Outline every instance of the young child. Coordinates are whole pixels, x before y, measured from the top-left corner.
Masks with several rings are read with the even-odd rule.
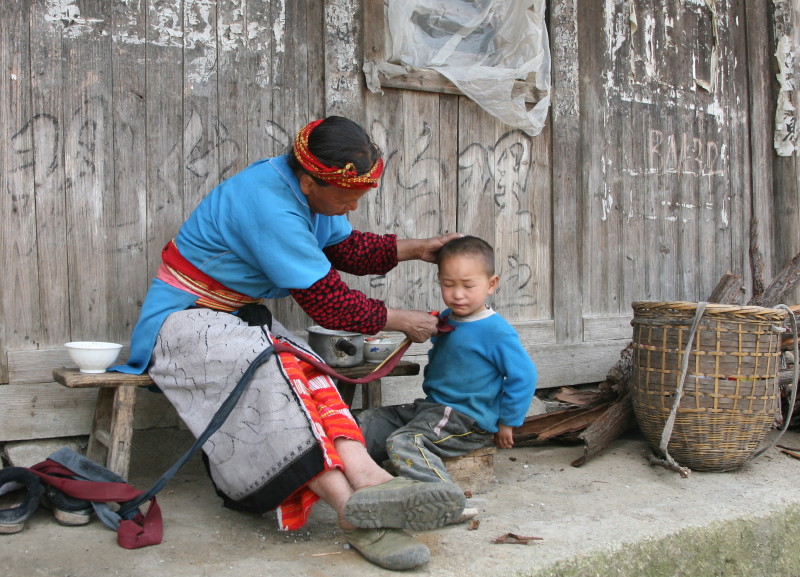
[[[443,300],[448,308],[442,315],[454,330],[433,336],[422,387],[426,397],[411,404],[365,410],[358,417],[370,455],[379,463],[389,458],[399,475],[423,481],[452,481],[441,459],[459,456],[494,443],[501,448],[513,447],[512,428],[522,424],[535,392],[537,373],[534,364],[523,347],[515,330],[503,317],[487,306],[486,298],[497,290],[499,278],[494,271],[494,251],[488,243],[474,236],[465,236],[449,241],[440,251],[438,260],[439,280]]]

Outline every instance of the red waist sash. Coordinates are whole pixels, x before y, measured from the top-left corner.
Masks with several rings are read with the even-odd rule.
[[[260,299],[253,298],[233,290],[220,283],[197,268],[180,253],[173,239],[166,244],[162,251],[162,260],[163,264],[176,280],[191,292],[199,295],[196,305],[226,312],[232,312],[247,304],[258,303]]]

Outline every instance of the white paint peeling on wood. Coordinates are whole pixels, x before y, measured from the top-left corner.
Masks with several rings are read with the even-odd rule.
[[[727,30],[728,12],[716,13],[717,0],[681,0],[681,5],[674,14],[668,13],[672,7],[666,4],[644,6],[625,0],[604,0],[604,27],[611,72],[604,77],[604,87],[609,97],[615,97],[625,101],[646,104],[657,102],[663,105],[684,108],[692,106],[695,99],[686,97],[688,93],[697,92],[698,88],[715,95],[720,86],[721,58],[729,64],[731,56],[727,47],[719,44],[719,29]],[[678,35],[684,34],[680,20],[688,12],[692,12],[694,17],[707,22],[711,29],[711,45],[693,49],[688,56],[686,76],[683,82],[664,81],[659,67],[664,60],[664,52],[676,52],[686,44]],[[710,107],[710,113],[719,114],[719,105]]]
[[[275,41],[274,46],[274,53],[285,53],[285,45],[284,40],[286,25],[286,7],[285,0],[280,0],[278,13],[272,28],[273,32],[273,36]]]
[[[634,0],[628,0],[628,12],[629,14],[628,19],[630,27],[632,33],[635,33],[638,29],[638,20],[635,8],[635,4]]]
[[[644,47],[645,51],[644,58],[644,63],[647,76],[654,80],[656,79],[656,73],[655,54],[657,49],[655,43],[655,18],[651,13],[644,16],[644,24],[643,28],[644,38]]]
[[[216,16],[212,12],[216,4],[214,0],[187,0],[184,4],[186,31],[184,35],[184,49],[190,51],[186,56],[186,76],[190,84],[206,84],[215,72],[217,63],[216,52],[217,48],[216,29],[213,19]]]
[[[247,40],[244,17],[245,5],[245,0],[238,0],[237,4],[229,3],[229,7],[224,14],[219,15],[217,38],[218,36],[219,50],[227,52],[237,52],[246,46]]]
[[[777,98],[773,145],[778,155],[783,156],[793,156],[798,150],[798,124],[796,104],[797,94],[795,89],[797,81],[795,71],[797,60],[800,31],[800,10],[797,5],[797,1],[791,2],[784,0],[773,0],[775,11],[775,28],[778,39],[775,55],[778,65],[777,79],[779,84],[779,90]]]
[[[558,52],[555,57],[562,61],[557,65],[561,75],[559,82],[559,94],[553,100],[553,113],[555,119],[577,115],[580,109],[576,87],[578,83],[577,31],[577,0],[565,0],[555,3],[551,3],[553,25],[550,33],[554,35],[553,50]]]
[[[138,17],[142,12],[142,0],[118,0],[118,2],[125,5],[126,11],[118,10],[114,12],[112,38],[114,42],[129,44],[143,44],[144,42],[138,35],[139,24]]]
[[[115,22],[113,38],[115,42],[130,44],[149,44],[154,46],[196,49],[203,46],[211,46],[227,52],[240,50],[250,42],[263,37],[263,32],[266,28],[263,23],[252,21],[245,25],[244,16],[248,0],[240,0],[239,4],[226,15],[226,20],[220,24],[218,32],[213,24],[212,10],[216,10],[217,0],[155,0],[146,18],[151,40],[138,35],[135,14],[141,10],[142,0],[117,0],[125,3],[130,8],[128,24]],[[75,38],[83,34],[96,32],[94,26],[104,20],[82,15],[77,0],[45,0],[47,7],[45,20],[54,25],[62,26],[64,37]],[[275,53],[285,52],[286,16],[285,0],[278,4],[278,13],[271,27],[272,36],[275,40]],[[185,4],[188,33],[184,36],[184,24],[181,19],[182,4]],[[252,48],[256,50],[267,48],[266,42],[260,42]],[[208,69],[206,65],[198,69]]]
[[[356,53],[357,41],[356,34],[358,29],[355,17],[357,6],[355,0],[338,0],[327,3],[325,12],[326,36],[332,39],[337,39],[333,56],[335,62],[326,92],[326,105],[334,110],[352,100],[353,96],[359,89],[359,67]],[[328,68],[331,69],[332,61],[328,55]]]
[[[612,162],[606,155],[602,155],[601,160],[601,164],[603,175],[603,193],[601,197],[601,221],[607,221],[613,209],[614,203],[614,198],[609,189],[606,166],[611,166]]]
[[[609,49],[609,61],[613,64],[616,60],[617,54],[625,42],[629,40],[625,27],[621,26],[617,27],[617,21],[614,0],[605,0],[605,6],[604,11],[605,19],[605,23],[604,27]],[[608,95],[616,92],[615,85],[615,78],[613,73],[609,72],[605,77],[605,90]],[[630,65],[633,66],[633,61]]]
[[[71,0],[46,0],[46,9],[45,20],[49,22],[63,26],[63,33],[65,37],[72,38],[76,38],[86,33],[90,33],[93,29],[93,25],[104,21],[98,18],[83,16],[77,3]]]
[[[162,1],[152,7],[148,14],[147,23],[157,32],[157,38],[152,44],[164,47],[172,47],[183,48],[183,24],[181,18],[181,0],[172,0],[170,1]]]

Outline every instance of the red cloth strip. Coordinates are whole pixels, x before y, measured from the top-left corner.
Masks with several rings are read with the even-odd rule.
[[[27,469],[35,474],[45,483],[53,486],[71,497],[96,502],[111,502],[124,503],[144,494],[127,483],[104,482],[74,479],[75,473],[55,461],[48,459]],[[161,543],[163,536],[163,524],[161,512],[155,497],[153,497],[146,514],[138,513],[134,519],[123,519],[117,531],[117,541],[120,546],[127,549],[133,549]]]
[[[295,137],[293,152],[295,157],[302,167],[312,176],[334,186],[347,189],[364,189],[377,187],[384,168],[383,161],[380,157],[368,172],[359,175],[353,163],[349,162],[343,167],[330,167],[321,162],[309,149],[309,137],[313,130],[324,120],[317,120],[309,123],[302,128]]]
[[[166,244],[162,250],[162,262],[178,281],[194,292],[201,295],[196,304],[209,308],[226,312],[232,312],[247,304],[256,303],[260,300],[238,292],[231,289],[204,273],[184,257],[179,251],[173,239]]]

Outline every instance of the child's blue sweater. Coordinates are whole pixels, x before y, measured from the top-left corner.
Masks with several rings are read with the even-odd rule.
[[[488,432],[497,432],[499,424],[518,426],[522,424],[535,392],[537,377],[537,372],[534,364],[523,347],[515,330],[501,315],[495,313],[479,320],[467,321],[448,320],[455,330],[432,338],[433,346],[429,353],[429,363],[426,367],[423,389],[429,401],[447,405],[475,419],[478,425]]]

